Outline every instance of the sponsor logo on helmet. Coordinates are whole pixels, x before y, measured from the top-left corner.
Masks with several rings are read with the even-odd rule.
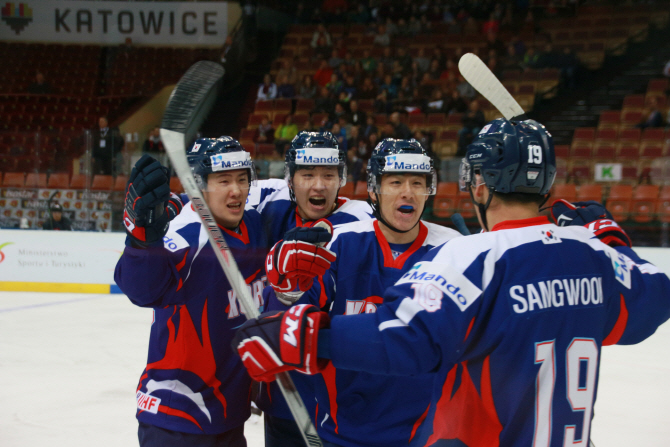
[[[385,156],[385,164],[384,171],[388,172],[392,171],[397,172],[429,172],[431,168],[430,163],[430,158],[424,155],[416,154],[402,154],[398,155]]]
[[[199,143],[195,143],[193,147],[190,152],[192,153],[197,152],[198,152],[201,146],[201,144]]]
[[[296,152],[296,164],[323,165],[338,165],[340,161],[339,158],[339,151],[336,149],[320,149],[316,150],[304,149],[298,149]]]
[[[234,152],[214,155],[211,156],[212,170],[213,172],[219,171],[239,169],[250,169],[252,165],[252,162],[248,153],[243,151]]]

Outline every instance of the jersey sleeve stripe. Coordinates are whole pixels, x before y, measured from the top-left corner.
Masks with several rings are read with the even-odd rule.
[[[623,294],[621,294],[620,303],[620,312],[617,321],[614,326],[612,330],[607,337],[603,340],[602,345],[607,346],[617,344],[621,338],[625,330],[627,324],[628,318],[628,312]]]
[[[407,297],[402,300],[402,301],[395,313],[398,318],[393,320],[389,320],[382,323],[378,326],[378,330],[382,331],[389,328],[398,327],[406,327],[416,314],[425,309],[411,298]]]

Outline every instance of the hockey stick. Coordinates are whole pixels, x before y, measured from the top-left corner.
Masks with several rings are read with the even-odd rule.
[[[193,65],[183,76],[170,96],[161,125],[160,134],[171,162],[194,208],[199,215],[208,234],[209,239],[219,262],[247,317],[252,318],[259,315],[259,311],[254,305],[252,297],[222,234],[210,211],[201,191],[198,187],[187,160],[186,144],[192,140],[213,104],[224,73],[222,66],[211,61],[200,61]],[[302,401],[288,373],[277,374],[277,381],[305,441],[308,446],[322,446],[321,441]]]
[[[465,224],[464,220],[461,214],[459,213],[454,213],[451,217],[452,222],[455,226],[458,231],[464,236],[471,235],[471,233]]]
[[[470,53],[466,53],[460,58],[458,66],[461,73],[467,82],[501,112],[505,119],[517,121],[527,119],[524,111],[515,99],[477,55]]]

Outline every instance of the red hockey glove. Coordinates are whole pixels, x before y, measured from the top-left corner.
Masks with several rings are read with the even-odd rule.
[[[614,221],[612,216],[607,209],[598,202],[594,201],[578,202],[572,203],[559,199],[554,202],[551,209],[552,218],[558,226],[563,226],[578,225],[587,227],[590,230],[604,243],[612,247],[619,246],[632,246],[630,239],[623,229]]]
[[[295,370],[307,374],[317,374],[327,366],[329,359],[317,359],[318,337],[319,329],[330,327],[330,319],[327,313],[321,311],[314,305],[299,304],[284,312],[269,312],[244,323],[236,333],[231,346],[236,349],[253,380],[269,382],[274,380],[277,373],[289,370]]]
[[[289,305],[296,300],[284,298],[286,294],[296,290],[304,292],[310,289],[314,278],[324,274],[336,257],[333,252],[323,247],[331,239],[332,227],[328,221],[322,220],[312,227],[297,227],[285,233],[284,240],[278,242],[271,250],[266,259],[266,267],[268,279],[281,302]]]
[[[136,164],[132,171],[126,188],[125,205],[123,221],[129,237],[130,244],[141,247],[154,246],[161,246],[163,238],[167,231],[170,221],[177,216],[183,207],[181,199],[176,195],[171,193],[169,187],[169,178],[166,168],[162,167],[158,161],[145,154]]]

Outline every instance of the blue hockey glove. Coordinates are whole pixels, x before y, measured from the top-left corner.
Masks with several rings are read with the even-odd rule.
[[[253,380],[269,382],[275,380],[275,374],[289,370],[295,370],[307,374],[316,374],[325,368],[330,361],[326,359],[318,359],[318,339],[319,329],[330,327],[330,319],[327,313],[319,311],[318,307],[311,305],[299,304],[284,312],[271,312],[265,313],[244,323],[236,333],[232,343],[233,349],[237,351]]]
[[[123,222],[129,237],[127,241],[131,245],[140,247],[157,246],[162,246],[163,237],[167,232],[170,220],[177,216],[184,206],[178,196],[170,192],[168,172],[158,161],[148,155],[144,155],[138,161],[133,168],[126,188],[125,203]]]
[[[595,201],[578,202],[572,203],[559,199],[554,202],[551,208],[551,214],[554,221],[558,226],[567,226],[574,225],[585,226],[590,230],[604,243],[612,247],[619,246],[632,246],[630,239],[623,229],[614,221],[612,216],[603,205]]]
[[[266,269],[269,281],[276,293],[278,299],[285,305],[290,305],[299,299],[302,293],[310,289],[315,278],[324,274],[336,257],[333,252],[322,247],[332,239],[332,225],[326,220],[321,220],[311,227],[296,227],[286,232],[283,240],[276,243],[269,253],[266,260]]]

